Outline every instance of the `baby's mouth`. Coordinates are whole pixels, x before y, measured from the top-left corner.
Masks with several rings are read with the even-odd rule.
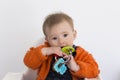
[[[61,49],[64,47],[66,46],[61,46]]]
[[[65,46],[60,47],[63,48]]]

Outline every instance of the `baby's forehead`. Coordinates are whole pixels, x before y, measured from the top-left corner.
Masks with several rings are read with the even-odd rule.
[[[71,25],[71,23],[65,20],[62,21],[57,23],[52,24],[54,25],[49,25],[45,27],[48,28],[49,28],[49,29],[57,27],[57,25],[62,24],[67,24],[65,23],[69,24],[69,25],[73,30],[73,25]]]

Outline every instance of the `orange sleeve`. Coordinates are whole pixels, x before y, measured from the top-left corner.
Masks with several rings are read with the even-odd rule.
[[[75,60],[80,67],[80,70],[76,72],[73,72],[71,71],[72,74],[77,77],[88,78],[92,78],[97,77],[100,72],[98,68],[98,65],[95,60],[92,56],[91,54],[90,54],[82,48],[80,47],[79,46],[76,50],[76,53]]]
[[[24,57],[24,64],[28,67],[33,69],[37,69],[39,67],[41,67],[39,66],[43,63],[41,62],[45,62],[43,61],[47,59],[47,56],[44,56],[41,51],[41,48],[46,47],[43,45],[35,48],[34,47],[30,48],[29,52],[28,50]]]

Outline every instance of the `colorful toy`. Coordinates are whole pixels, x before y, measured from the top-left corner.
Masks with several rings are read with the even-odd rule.
[[[55,55],[55,59],[56,61],[53,67],[54,70],[58,73],[62,75],[66,72],[67,68],[65,64],[69,61],[70,61],[71,58],[70,57],[66,58],[68,59],[60,58],[57,59]],[[62,51],[63,52],[67,54],[67,55],[71,55],[73,51],[74,53],[75,51],[75,49],[73,47],[67,46],[65,47],[64,47],[61,49]]]
[[[56,72],[61,74],[62,76],[66,71],[67,69],[64,63],[65,62],[63,58],[59,58],[56,62],[54,66],[53,67]]]

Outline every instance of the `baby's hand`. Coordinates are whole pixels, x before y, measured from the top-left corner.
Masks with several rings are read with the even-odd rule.
[[[68,56],[72,58],[71,59],[67,64],[68,68],[75,72],[77,72],[80,68],[81,67],[77,64],[72,55],[70,55]]]
[[[43,48],[42,51],[43,55],[50,55],[55,54],[59,56],[64,56],[66,54],[62,52],[60,47],[45,47],[47,48]]]

